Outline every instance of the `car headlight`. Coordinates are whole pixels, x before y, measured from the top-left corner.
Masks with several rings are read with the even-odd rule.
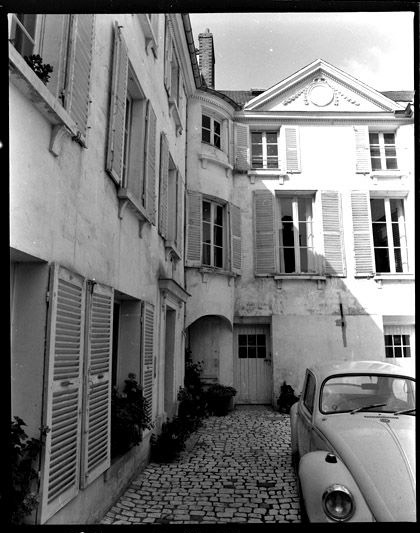
[[[355,509],[355,505],[353,497],[349,490],[343,485],[334,484],[326,489],[322,497],[323,507],[325,512],[328,517],[335,521],[345,521],[349,519],[353,516]]]

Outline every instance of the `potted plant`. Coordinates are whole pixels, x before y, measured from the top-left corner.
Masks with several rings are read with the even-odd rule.
[[[209,386],[206,394],[209,407],[210,411],[217,416],[221,416],[225,415],[232,409],[233,399],[237,392],[235,388],[217,383]]]

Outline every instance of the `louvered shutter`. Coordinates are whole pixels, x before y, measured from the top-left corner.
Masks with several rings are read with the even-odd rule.
[[[152,419],[153,409],[153,370],[154,348],[154,307],[151,303],[144,302],[143,309],[143,319],[142,342],[142,381],[143,395],[148,402],[148,409],[149,415]]]
[[[45,404],[44,410],[45,414],[44,424],[50,428],[46,438],[43,456],[41,500],[41,523],[43,523],[76,496],[79,489],[80,467],[80,449],[84,336],[85,298],[85,279],[57,265],[54,264],[51,279],[48,330],[46,387]]]
[[[374,271],[373,254],[373,249],[369,203],[369,193],[366,191],[351,191],[351,198],[354,247],[356,275],[372,275]]]
[[[123,153],[124,137],[125,113],[127,90],[128,62],[128,55],[126,46],[117,22],[116,21],[114,29],[113,63],[111,93],[111,99],[109,116],[108,144],[106,169],[114,180],[119,184],[122,182],[122,172],[124,152]]]
[[[171,63],[172,55],[171,57],[172,51],[172,40],[170,28],[170,24],[166,15],[165,17],[165,40],[164,63],[164,84],[167,91],[168,95],[170,95],[171,89]]]
[[[167,139],[164,133],[161,133],[160,166],[159,200],[159,233],[166,239],[168,236],[168,182],[169,160],[169,148]]]
[[[85,374],[86,378],[85,389],[83,445],[81,486],[84,488],[94,480],[110,466],[110,434],[111,378],[112,336],[113,314],[113,288],[90,281],[87,308],[87,318],[85,352]]]
[[[186,266],[201,266],[202,234],[202,197],[201,193],[191,191],[187,191],[187,229],[186,236],[187,240],[186,251]]]
[[[156,184],[156,116],[149,100],[147,103],[147,131],[145,149],[145,166],[146,188],[145,186],[146,194],[146,212],[152,224],[155,224],[156,220],[156,194],[155,190]]]
[[[249,128],[247,124],[234,123],[234,143],[235,163],[234,165],[237,170],[244,171],[250,169],[250,151]]]
[[[370,148],[368,126],[359,126],[355,127],[354,126],[355,136],[356,168],[356,173],[369,173],[371,169]]]
[[[270,191],[254,191],[254,238],[255,274],[271,274],[276,272],[276,256],[275,217],[274,213],[275,203],[275,199],[273,195]]]
[[[241,272],[241,213],[240,208],[232,204],[229,204],[230,220],[231,239],[230,243],[231,249],[231,269],[233,273],[240,274]]]
[[[286,171],[292,173],[301,172],[300,165],[299,142],[299,132],[297,127],[291,127],[285,126],[284,129],[285,149],[286,161]]]
[[[345,276],[345,263],[343,241],[342,234],[341,203],[339,193],[335,191],[322,191],[321,194],[324,245],[325,273],[334,276]]]
[[[69,77],[69,85],[67,89],[67,108],[70,114],[75,121],[81,133],[86,134],[89,103],[90,80],[93,42],[93,31],[94,15],[90,14],[84,15],[74,15],[74,30],[73,51],[71,61],[71,73]]]
[[[177,186],[177,210],[176,208],[177,225],[176,244],[179,252],[182,253],[183,247],[184,218],[183,201],[184,197],[184,193],[183,180],[181,175],[179,171],[176,172]]]

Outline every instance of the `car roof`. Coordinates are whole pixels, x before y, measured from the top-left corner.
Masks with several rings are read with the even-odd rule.
[[[373,373],[397,375],[413,377],[412,373],[396,365],[385,362],[377,361],[331,361],[314,365],[309,367],[313,374],[322,380],[332,375],[339,374]]]

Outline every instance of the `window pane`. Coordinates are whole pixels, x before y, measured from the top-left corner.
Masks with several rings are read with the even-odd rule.
[[[369,133],[369,140],[370,144],[378,144],[379,142],[379,134],[377,133]]]
[[[206,116],[207,115],[202,115],[202,127],[210,130],[211,124],[211,122],[210,117]]]
[[[210,259],[210,252],[211,248],[210,245],[203,243],[203,251],[202,249],[203,255],[203,264],[205,265],[209,265],[211,264]]]
[[[253,145],[252,150],[253,157],[256,156],[262,156],[262,145]]]
[[[392,223],[391,228],[392,226],[392,230],[393,242],[394,246],[398,247],[401,245],[400,236],[399,227],[398,223]]]
[[[214,121],[214,130],[215,134],[219,135],[220,137],[220,123],[216,121]]]
[[[402,200],[398,199],[390,199],[391,220],[394,222],[398,222],[398,217],[399,209],[401,213],[403,212],[402,207],[403,209]]]
[[[218,205],[216,207],[215,220],[215,224],[220,225],[218,226],[223,226],[223,207]]]
[[[214,137],[214,146],[220,149],[220,136],[219,136],[215,134]]]
[[[402,340],[401,335],[394,335],[393,337],[394,343],[394,345],[398,345],[398,346],[402,344]]]
[[[205,129],[203,129],[202,132],[202,141],[210,143],[211,136],[210,135],[210,131]]]
[[[382,169],[381,160],[378,158],[372,158],[371,161],[372,170],[380,170]]]
[[[378,248],[376,249],[375,250],[375,259],[376,271],[379,272],[390,272],[390,268],[389,257],[388,249]]]
[[[392,344],[392,335],[386,335],[384,336],[385,338],[385,345],[392,346],[393,342]]]
[[[214,244],[219,246],[221,247],[223,243],[223,228],[219,226],[214,226]]]
[[[411,347],[407,346],[403,348],[404,353],[404,357],[411,357],[411,353],[410,348]]]
[[[393,158],[387,158],[386,161],[386,165],[387,169],[391,170],[394,169],[398,169],[397,160]]]
[[[262,133],[260,132],[252,132],[251,134],[252,140],[252,144],[261,144],[262,142]]]
[[[215,247],[214,250],[214,266],[220,268],[224,267],[223,266],[223,249],[219,247]]]
[[[400,357],[398,358],[402,357],[402,349],[399,345],[399,347],[395,347],[394,350],[394,356],[396,357]]]
[[[266,358],[266,350],[265,346],[258,346],[257,349],[257,357],[260,358]]]
[[[289,216],[288,220],[292,220],[292,216],[293,212],[292,207],[292,198],[286,197],[281,197],[280,199],[280,203],[282,219],[283,221],[283,217],[287,215]]]
[[[240,334],[242,335],[238,335],[238,344],[241,346],[246,346],[247,344],[247,335],[246,335]]]
[[[252,167],[255,168],[263,168],[263,158],[261,157],[253,157],[252,160]]]
[[[210,244],[211,240],[211,226],[209,223],[205,222],[203,222],[202,229],[203,233],[202,238],[204,243]]]
[[[380,246],[387,246],[388,244],[387,231],[386,224],[385,222],[383,223],[375,223],[372,225],[374,245],[379,247]]]
[[[385,211],[384,200],[382,199],[371,199],[370,201],[371,207],[372,221],[375,222],[381,221],[379,222],[385,221]]]
[[[302,273],[304,272],[308,272],[308,249],[306,248],[301,248],[300,251],[300,268]]]
[[[294,248],[285,248],[283,251],[284,256],[285,270],[286,273],[290,273],[295,272],[295,257]]]
[[[307,234],[307,224],[304,222],[300,222],[299,225],[299,245],[304,247],[308,245]]]
[[[392,358],[393,356],[393,348],[389,346],[388,345],[385,349],[385,354],[387,358]]]
[[[389,144],[395,144],[395,137],[394,133],[384,133],[384,143],[388,145]]]
[[[266,135],[266,139],[267,143],[276,144],[277,146],[277,132],[267,132]]]
[[[276,158],[278,154],[277,145],[268,145],[267,148],[267,155],[270,156],[276,156]]]
[[[211,204],[208,202],[203,202],[203,211],[202,216],[204,221],[210,221],[211,211]]]
[[[256,345],[257,338],[256,335],[248,335],[248,344],[254,346]]]
[[[371,146],[370,148],[370,152],[372,157],[380,157],[380,148],[376,146]]]
[[[278,158],[276,157],[274,158],[269,158],[267,161],[267,168],[278,168]]]
[[[266,336],[262,334],[258,334],[260,335],[257,335],[257,344],[260,346],[265,346],[266,342]]]
[[[385,149],[385,153],[386,157],[396,157],[396,150],[395,146],[386,146]]]
[[[402,335],[402,341],[404,345],[409,346],[410,344],[410,335]]]

